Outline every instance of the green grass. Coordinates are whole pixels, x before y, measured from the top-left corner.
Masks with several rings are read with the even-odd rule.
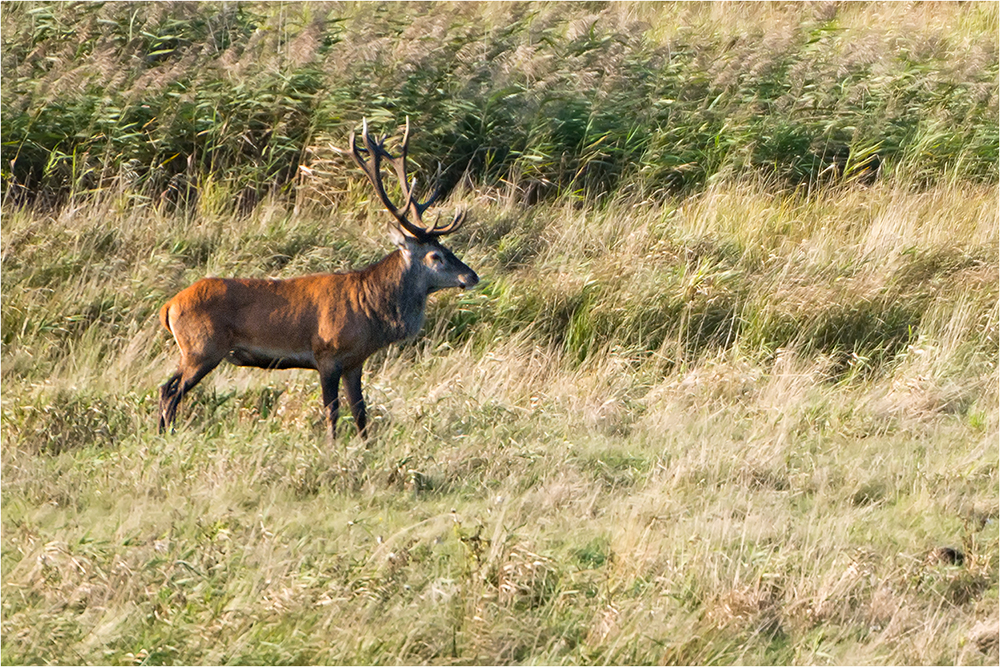
[[[5,664],[544,663],[997,664],[1000,362],[996,5],[526,4],[81,5],[4,3],[0,445],[0,660]],[[156,434],[157,387],[174,371],[178,349],[155,316],[167,298],[204,275],[283,277],[361,267],[387,253],[386,216],[338,150],[363,113],[384,130],[414,118],[414,157],[427,168],[442,160],[452,206],[468,207],[471,219],[447,244],[483,278],[477,290],[434,295],[419,339],[375,354],[363,379],[373,438],[360,443],[346,413],[336,443],[327,440],[316,373],[220,367],[182,402],[175,434]]]
[[[609,195],[621,190],[657,198],[747,170],[807,188],[830,182],[867,182],[894,173],[923,184],[956,178],[996,182],[998,155],[996,6],[985,2],[911,8],[882,5],[749,5],[733,10],[694,4],[467,3],[403,7],[365,3],[284,5],[98,4],[11,3],[3,8],[2,178],[7,196],[55,203],[121,184],[176,202],[204,196],[204,182],[224,183],[246,210],[270,192],[294,192],[297,199],[329,200],[331,186],[343,190],[353,168],[334,147],[367,115],[376,129],[394,129],[407,114],[421,130],[414,140],[413,157],[427,168],[443,162],[449,188],[470,177],[479,182],[515,188],[531,201],[567,192]]]

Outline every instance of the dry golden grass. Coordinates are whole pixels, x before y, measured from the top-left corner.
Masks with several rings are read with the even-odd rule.
[[[997,189],[956,184],[914,193],[889,185],[786,195],[746,182],[663,203],[623,201],[599,207],[560,202],[529,208],[469,191],[474,218],[454,247],[485,279],[481,292],[436,296],[421,340],[373,358],[365,385],[376,433],[368,447],[350,438],[326,444],[313,373],[218,369],[183,407],[177,434],[158,437],[153,419],[156,387],[168,376],[176,350],[154,319],[157,306],[174,290],[204,274],[283,275],[358,265],[382,254],[380,217],[354,204],[334,212],[266,203],[242,218],[208,206],[185,218],[148,206],[100,201],[50,214],[12,209],[4,212],[2,645],[4,663],[468,663],[996,663],[998,569]]]

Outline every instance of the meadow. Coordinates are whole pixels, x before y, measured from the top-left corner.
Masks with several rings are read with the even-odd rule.
[[[998,661],[1000,256],[997,4],[321,3],[268,5],[4,3],[2,114],[2,435],[0,657],[5,664],[648,664],[994,664]],[[421,336],[373,356],[363,380],[374,434],[367,443],[357,439],[345,409],[337,442],[326,438],[316,373],[219,368],[182,403],[176,433],[156,433],[157,388],[173,372],[178,349],[155,315],[169,296],[204,275],[286,276],[359,268],[387,253],[386,214],[342,150],[363,115],[391,135],[409,114],[424,184],[440,169],[449,194],[440,209],[468,208],[470,220],[447,244],[484,279],[476,290],[433,295]]]

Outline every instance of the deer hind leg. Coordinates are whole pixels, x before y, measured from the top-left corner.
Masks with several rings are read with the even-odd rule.
[[[160,388],[158,431],[162,434],[165,432],[168,426],[172,426],[179,398],[177,398],[179,391],[182,374],[179,370],[166,382]]]
[[[159,422],[159,432],[164,433],[168,427],[173,428],[178,406],[182,398],[222,361],[222,357],[204,359],[199,363],[192,363],[185,358],[182,362],[180,370],[161,386],[159,408],[160,413]]]
[[[361,381],[362,377],[362,365],[350,369],[345,373],[344,380],[345,393],[360,436],[364,439],[367,435],[367,429],[366,406],[363,398]]]

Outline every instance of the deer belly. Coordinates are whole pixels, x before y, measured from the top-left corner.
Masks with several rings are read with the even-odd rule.
[[[239,347],[231,350],[226,356],[226,360],[235,365],[272,369],[282,369],[299,368],[316,370],[317,366],[312,351],[300,351]]]

